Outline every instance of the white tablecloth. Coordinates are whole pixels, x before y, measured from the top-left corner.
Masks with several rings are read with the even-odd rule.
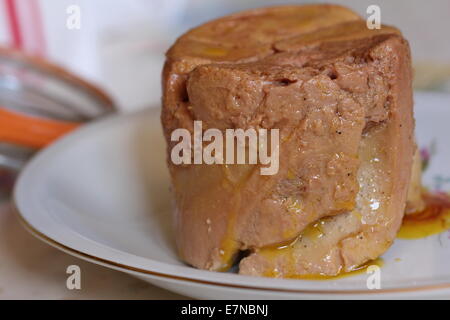
[[[156,287],[123,273],[83,261],[62,252],[36,239],[23,228],[14,214],[8,201],[0,201],[0,300],[7,299],[184,299],[186,298]],[[66,286],[67,277],[66,270],[69,265],[78,265],[81,269],[81,290],[69,290]]]

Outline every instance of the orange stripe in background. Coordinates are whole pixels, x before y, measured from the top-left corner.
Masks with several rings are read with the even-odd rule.
[[[57,139],[79,127],[82,123],[74,123],[50,120],[43,119],[25,115],[21,113],[10,111],[4,108],[0,107],[0,142],[6,142],[34,148],[43,148]]]

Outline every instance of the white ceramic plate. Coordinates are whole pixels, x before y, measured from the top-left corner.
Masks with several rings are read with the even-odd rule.
[[[165,149],[159,122],[159,109],[150,109],[133,115],[111,118],[84,128],[61,140],[40,154],[27,166],[16,185],[15,202],[21,219],[29,230],[40,239],[68,253],[86,260],[129,273],[153,284],[195,298],[237,299],[282,298],[413,298],[450,297],[450,232],[418,240],[397,240],[383,257],[384,265],[381,270],[381,290],[368,290],[366,283],[368,275],[361,274],[336,280],[316,281],[273,279],[242,276],[231,273],[221,273],[198,270],[185,265],[177,257],[171,225],[171,199],[168,174],[165,165]],[[450,187],[450,150],[448,143],[450,132],[450,95],[424,93],[416,95],[416,110],[418,138],[421,146],[430,145],[434,140],[437,150],[426,176],[426,183],[430,186]]]

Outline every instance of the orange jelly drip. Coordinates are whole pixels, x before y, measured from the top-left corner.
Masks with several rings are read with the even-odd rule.
[[[434,193],[436,194],[426,193],[422,196],[425,202],[425,209],[419,212],[405,215],[397,237],[401,239],[417,239],[440,233],[450,228],[450,195],[443,193]]]

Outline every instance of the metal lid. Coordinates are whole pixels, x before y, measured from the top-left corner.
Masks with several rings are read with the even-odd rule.
[[[84,123],[96,118],[115,111],[114,103],[102,90],[76,76],[64,69],[40,58],[27,56],[14,50],[0,48],[0,167],[6,167],[12,169],[18,169],[37,150],[43,147],[57,138]]]

